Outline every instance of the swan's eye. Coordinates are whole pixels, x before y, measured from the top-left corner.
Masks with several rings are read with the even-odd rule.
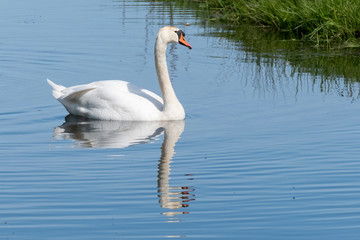
[[[174,32],[177,33],[179,40],[181,38],[181,34],[184,38],[185,37],[185,33],[181,30],[176,31]]]

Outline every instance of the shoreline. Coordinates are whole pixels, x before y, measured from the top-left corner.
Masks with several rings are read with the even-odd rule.
[[[182,3],[188,7],[197,7],[207,15],[210,21],[218,21],[235,25],[248,24],[275,29],[280,32],[287,32],[296,39],[303,40],[310,40],[316,43],[316,45],[331,45],[334,43],[339,43],[347,47],[360,47],[360,2],[356,0],[319,0],[315,1],[311,0],[215,0],[183,0]],[[170,1],[178,5],[180,1]]]

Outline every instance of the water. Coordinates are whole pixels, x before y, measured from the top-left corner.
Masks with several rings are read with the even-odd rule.
[[[195,12],[156,2],[95,0],[50,2],[45,0],[27,1],[5,1],[0,2],[0,157],[0,239],[156,239],[181,237],[191,239],[357,239],[360,232],[360,162],[358,157],[360,152],[358,63],[356,50],[340,50],[329,53],[295,42],[275,38],[271,33],[255,38],[252,31],[225,31],[215,26],[203,26],[203,21],[195,16]],[[154,67],[153,48],[156,32],[162,25],[177,25],[185,31],[193,50],[189,50],[179,45],[169,47],[168,54],[169,71],[177,94],[187,112],[186,121],[163,123],[129,123],[90,121],[69,116],[65,110],[51,95],[46,78],[67,86],[105,79],[123,79],[159,93]]]

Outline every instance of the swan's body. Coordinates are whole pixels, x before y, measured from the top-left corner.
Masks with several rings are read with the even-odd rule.
[[[75,86],[67,88],[54,83],[48,79],[48,83],[53,87],[53,96],[64,105],[68,112],[74,115],[83,116],[91,119],[108,120],[139,121],[150,121],[183,120],[185,117],[185,111],[176,96],[169,78],[166,60],[166,48],[168,43],[178,42],[186,46],[191,49],[191,46],[184,40],[183,36],[185,35],[182,31],[175,27],[166,26],[160,29],[157,35],[155,46],[155,64],[162,98],[154,93],[145,89],[140,88],[127,82],[118,80],[111,80],[94,82],[89,84]]]
[[[55,84],[48,79],[49,84],[53,87],[53,96],[64,105],[68,112],[75,115],[82,116],[92,119],[109,120],[121,120],[128,121],[137,120],[141,121],[164,120],[165,119],[162,113],[163,105],[163,101],[161,97],[147,90],[142,89],[127,82],[118,80],[111,80],[94,82],[89,84],[75,86],[67,88]]]

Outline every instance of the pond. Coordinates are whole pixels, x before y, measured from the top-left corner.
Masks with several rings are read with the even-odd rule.
[[[196,11],[161,2],[112,0],[18,1],[2,0],[0,7],[0,239],[152,239],[175,238],[202,239],[357,239],[360,233],[360,151],[359,54],[356,49],[339,49],[328,52],[312,46],[253,28],[235,29],[209,24],[197,17]],[[173,122],[133,122],[95,121],[69,116],[64,107],[52,97],[46,77],[67,87],[99,80],[122,79],[160,94],[154,64],[153,48],[157,31],[164,25],[175,25],[184,31],[192,50],[179,45],[170,45],[167,53],[170,76],[176,92],[186,111],[186,120]]]

